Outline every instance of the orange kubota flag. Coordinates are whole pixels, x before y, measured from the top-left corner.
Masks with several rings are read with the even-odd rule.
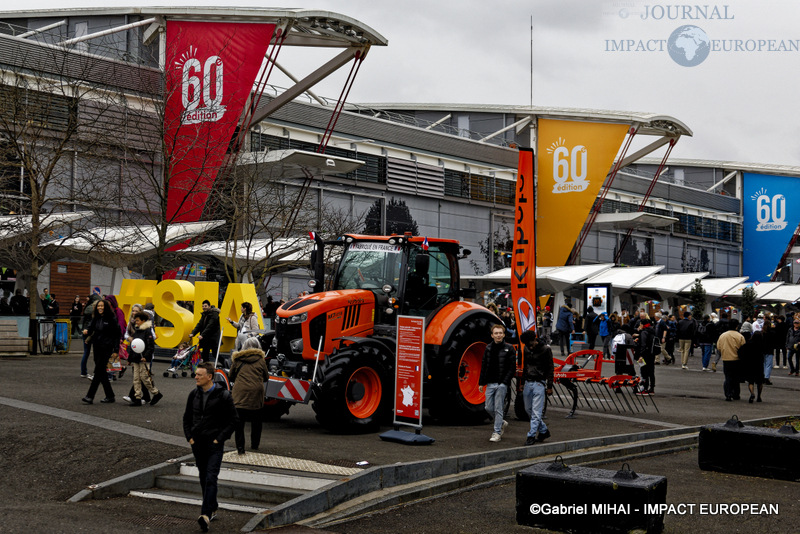
[[[520,149],[518,173],[515,191],[516,205],[514,228],[512,273],[511,281],[513,305],[515,310],[518,333],[536,329],[536,284],[535,211],[535,196],[533,154],[532,149]]]

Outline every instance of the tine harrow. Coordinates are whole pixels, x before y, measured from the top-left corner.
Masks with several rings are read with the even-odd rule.
[[[549,405],[569,408],[567,419],[575,418],[578,408],[596,411],[623,413],[644,413],[650,407],[660,413],[652,396],[635,394],[640,386],[640,378],[627,374],[621,374],[610,376],[602,376],[602,364],[615,364],[614,359],[606,359],[601,351],[593,350],[583,350],[571,354],[565,359],[554,358],[554,370],[553,395],[546,400]],[[582,365],[577,361],[580,357]]]

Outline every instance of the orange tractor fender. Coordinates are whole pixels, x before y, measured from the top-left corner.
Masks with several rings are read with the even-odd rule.
[[[475,314],[490,315],[495,319],[497,324],[502,324],[501,320],[485,307],[471,302],[462,301],[458,302],[452,302],[444,306],[433,318],[428,324],[425,333],[425,345],[441,345],[448,339],[453,328],[460,322],[470,316]]]

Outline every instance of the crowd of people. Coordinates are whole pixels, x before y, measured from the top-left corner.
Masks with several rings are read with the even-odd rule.
[[[790,376],[800,376],[800,314],[791,312],[785,316],[763,311],[741,321],[729,318],[726,312],[708,314],[695,318],[690,310],[672,314],[659,311],[650,316],[646,309],[598,314],[590,306],[583,316],[568,305],[562,305],[554,314],[547,305],[537,313],[537,332],[527,331],[518,336],[514,331],[513,310],[498,308],[493,302],[486,307],[502,320],[492,326],[492,342],[485,349],[479,383],[486,396],[485,408],[494,421],[491,442],[499,442],[508,423],[504,419],[504,403],[519,357],[510,341],[518,338],[524,355],[523,382],[523,396],[526,411],[532,420],[525,445],[532,445],[551,436],[542,419],[546,396],[552,393],[554,366],[551,345],[559,347],[563,358],[570,353],[570,335],[585,332],[589,350],[600,346],[607,358],[615,357],[618,347],[632,348],[639,366],[640,380],[636,395],[654,395],[656,383],[655,365],[672,365],[679,359],[683,370],[689,369],[690,358],[698,351],[702,372],[717,372],[720,360],[724,376],[723,393],[727,402],[741,399],[741,384],[747,384],[750,403],[763,401],[764,387],[772,385],[770,378],[776,369],[788,370]],[[631,364],[625,373],[635,375],[637,370]]]

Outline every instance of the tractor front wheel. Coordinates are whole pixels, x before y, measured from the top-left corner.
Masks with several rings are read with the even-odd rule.
[[[378,430],[381,421],[389,417],[393,404],[393,387],[386,356],[373,346],[363,345],[353,345],[333,352],[320,366],[320,373],[322,377],[313,407],[318,421],[328,430],[337,433],[351,433],[372,432]]]

